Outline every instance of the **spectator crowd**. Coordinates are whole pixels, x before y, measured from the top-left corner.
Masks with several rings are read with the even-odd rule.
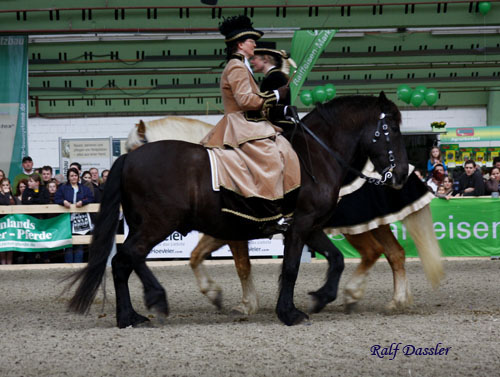
[[[6,177],[4,171],[0,170],[0,205],[37,204],[58,204],[69,208],[73,205],[81,207],[89,203],[100,203],[109,170],[103,170],[99,175],[99,170],[94,167],[82,172],[80,163],[74,162],[70,165],[65,178],[61,173],[54,176],[52,166],[44,166],[38,169],[33,168],[33,159],[27,155],[22,161],[23,171],[15,177],[13,183]],[[427,175],[417,168],[415,172],[433,194],[440,198],[446,199],[462,196],[480,196],[487,195],[498,196],[500,192],[500,156],[494,159],[492,169],[481,169],[474,161],[469,159],[464,162],[463,170],[455,168],[450,174],[438,147],[433,147],[430,152],[427,167]],[[85,247],[81,245],[75,245],[60,252],[16,252],[12,251],[0,252],[0,264],[50,262],[63,261],[69,263],[79,263],[85,261]],[[89,229],[84,227],[92,224],[94,214],[71,214],[72,232],[78,234],[85,234]],[[43,219],[52,215],[36,215]]]
[[[77,208],[89,203],[99,203],[100,201],[109,170],[103,170],[100,176],[98,169],[93,167],[87,171],[81,172],[81,165],[76,162],[72,163],[65,177],[61,174],[54,175],[52,166],[44,166],[38,169],[33,168],[33,159],[26,155],[22,160],[22,172],[15,177],[12,184],[6,176],[4,171],[0,170],[0,205],[58,204],[70,208],[73,203]],[[84,261],[84,245],[75,245],[75,247],[64,249],[62,254],[55,252],[26,252],[0,251],[0,264],[47,262],[63,260],[69,263],[78,263]],[[87,214],[72,214],[71,218],[73,233],[75,229],[75,223],[81,224],[82,216],[88,218],[88,225],[91,226],[91,216]],[[39,218],[47,218],[55,215],[35,215]],[[82,230],[76,234],[84,234]]]
[[[448,199],[452,197],[469,196],[480,196],[489,195],[498,197],[500,190],[500,157],[495,157],[493,161],[493,166],[489,169],[479,167],[474,160],[468,159],[464,163],[462,172],[460,168],[454,169],[453,174],[448,174],[448,169],[441,156],[441,153],[438,147],[433,147],[430,152],[427,167],[427,175],[425,178],[420,170],[416,171],[421,180],[426,183],[429,190],[438,197]]]

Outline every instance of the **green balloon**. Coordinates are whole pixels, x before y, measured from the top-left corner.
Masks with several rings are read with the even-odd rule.
[[[327,97],[327,95],[324,87],[322,86],[318,86],[313,89],[312,94],[313,103],[321,103],[325,101]]]
[[[418,107],[423,103],[424,99],[424,95],[421,93],[415,90],[412,94],[411,99],[411,103],[416,107]]]
[[[313,101],[313,99],[311,91],[307,90],[303,90],[300,95],[300,99],[303,104],[307,106],[311,105]]]
[[[415,87],[415,92],[419,92],[424,95],[425,95],[425,93],[427,89],[427,87],[423,85],[418,85],[420,86]]]
[[[397,91],[398,98],[402,100],[404,102],[408,104],[410,103],[412,94],[412,90],[408,85],[404,84],[398,86]]]
[[[330,83],[326,84],[325,83],[324,87],[326,94],[326,100],[330,100],[334,98],[336,94],[336,89],[334,85]]]
[[[428,88],[430,89],[427,89],[424,95],[425,102],[430,106],[432,106],[438,99],[438,97],[439,95],[437,90],[433,88]]]
[[[490,11],[492,6],[491,3],[492,2],[480,2],[478,5],[479,10],[481,14],[485,15]]]

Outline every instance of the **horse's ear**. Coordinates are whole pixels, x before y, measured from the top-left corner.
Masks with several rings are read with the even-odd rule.
[[[386,96],[384,91],[381,91],[379,94],[378,101],[379,99],[379,103],[384,103],[389,101]]]
[[[137,133],[140,138],[143,139],[145,135],[146,129],[145,123],[141,120],[140,121],[137,125],[136,123],[137,131]]]

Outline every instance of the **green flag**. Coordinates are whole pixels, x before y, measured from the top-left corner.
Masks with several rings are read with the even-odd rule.
[[[12,182],[16,175],[22,172],[21,163],[22,158],[27,155],[27,131],[28,109],[27,105],[28,51],[28,36],[0,36],[0,43],[0,162],[0,166]]]
[[[291,58],[298,64],[296,71],[292,76],[290,84],[291,104],[293,105],[302,86],[315,63],[335,34],[336,30],[300,30],[295,32],[292,40],[291,53]]]

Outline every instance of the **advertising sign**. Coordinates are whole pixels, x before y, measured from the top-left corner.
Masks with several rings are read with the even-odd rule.
[[[69,213],[65,213],[49,219],[38,219],[32,216],[20,214],[7,215],[0,219],[0,251],[13,251],[34,252],[55,250],[65,248],[71,246],[72,242],[72,238]]]
[[[89,138],[67,139],[59,138],[60,171],[65,177],[71,163],[76,162],[80,163],[82,167],[82,172],[93,167],[97,168],[100,172],[111,167],[113,161],[112,150],[112,138]]]

